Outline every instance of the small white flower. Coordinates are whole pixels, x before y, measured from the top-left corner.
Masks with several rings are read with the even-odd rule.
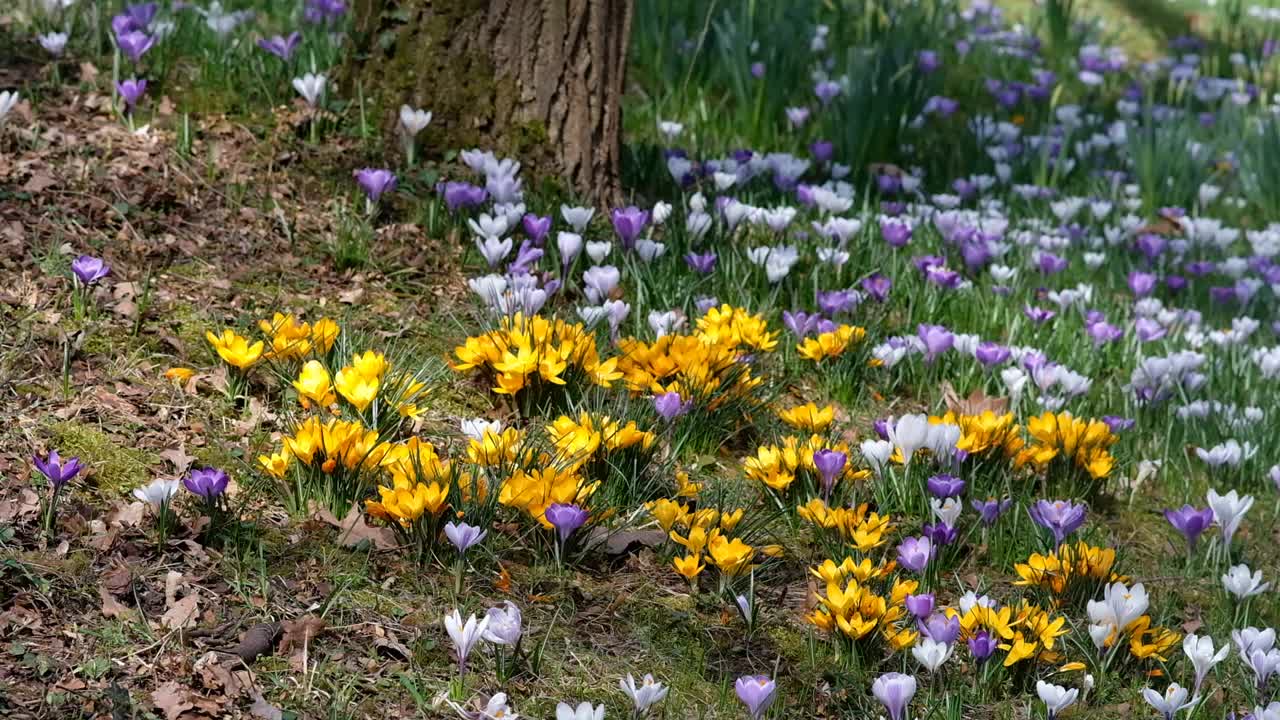
[[[68,42],[69,37],[67,33],[59,32],[52,32],[38,36],[38,42],[49,54],[58,57],[62,55]]]
[[[1048,716],[1051,720],[1064,710],[1076,702],[1080,691],[1075,688],[1068,689],[1062,686],[1041,681],[1037,681],[1036,687],[1038,696],[1045,704],[1048,712]]]
[[[474,614],[470,615],[464,624],[458,609],[454,609],[451,613],[444,617],[444,625],[454,645],[460,665],[465,667],[467,658],[473,649],[481,641],[490,621],[487,616],[478,620]]]
[[[6,117],[13,109],[16,105],[19,99],[19,95],[17,91],[2,91],[0,94],[0,125],[2,125]]]
[[[1207,501],[1213,513],[1215,523],[1219,525],[1224,543],[1229,545],[1244,516],[1254,503],[1254,498],[1250,495],[1240,496],[1234,488],[1225,495],[1219,495],[1216,490],[1211,488],[1207,494]]]
[[[594,209],[583,207],[570,207],[562,204],[561,209],[562,218],[578,233],[582,233],[591,220],[594,214]]]
[[[1196,702],[1195,698],[1187,702],[1188,690],[1175,683],[1171,683],[1163,695],[1150,688],[1143,689],[1143,698],[1167,720],[1172,720],[1175,714],[1182,710],[1193,706]]]
[[[1225,643],[1215,654],[1213,638],[1209,636],[1198,637],[1190,633],[1184,638],[1183,647],[1184,652],[1191,662],[1195,671],[1195,686],[1197,693],[1204,679],[1213,667],[1225,659],[1231,647]]]
[[[410,136],[416,136],[430,124],[433,116],[431,112],[420,109],[414,109],[407,105],[402,105],[399,116],[401,128]]]
[[[575,708],[568,704],[562,702],[557,704],[556,715],[556,720],[603,720],[606,707],[602,704],[593,708],[591,704],[587,702],[581,703]]]
[[[912,653],[916,660],[930,672],[936,672],[953,653],[954,647],[945,643],[936,641],[923,635],[912,649]]]
[[[292,80],[293,87],[309,106],[316,108],[323,97],[326,87],[327,79],[324,74],[316,74],[308,73]]]
[[[488,432],[497,435],[501,434],[503,427],[501,421],[496,420],[490,421],[483,418],[461,419],[460,426],[461,432],[469,438],[478,442],[483,440],[485,433]]]
[[[655,680],[651,674],[646,674],[638,686],[630,672],[626,677],[621,680],[619,684],[624,693],[633,701],[636,714],[641,717],[646,714],[652,706],[663,700],[668,695],[668,688],[662,683]]]
[[[166,505],[179,490],[179,481],[175,479],[156,479],[147,485],[134,489],[132,493],[135,498],[149,504],[158,511],[162,506]]]
[[[611,241],[588,241],[586,244],[586,252],[593,262],[600,263],[611,253],[612,245]]]
[[[1270,587],[1270,582],[1263,582],[1263,577],[1261,571],[1251,571],[1247,565],[1241,564],[1231,567],[1222,577],[1225,589],[1239,600],[1243,600],[1266,591]]]

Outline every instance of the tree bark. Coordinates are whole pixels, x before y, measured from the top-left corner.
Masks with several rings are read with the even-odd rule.
[[[536,174],[556,173],[574,190],[601,204],[614,202],[620,197],[619,174],[621,119],[620,103],[634,0],[355,0],[356,46],[345,79],[357,81],[390,130],[401,103],[433,111],[433,121],[426,133],[427,143],[439,151],[480,147],[513,156]]]

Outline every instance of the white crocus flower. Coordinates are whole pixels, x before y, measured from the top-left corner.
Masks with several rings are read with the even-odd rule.
[[[323,97],[326,87],[327,79],[324,74],[308,73],[292,80],[293,87],[309,106],[316,108]]]
[[[1151,688],[1144,689],[1143,698],[1167,720],[1173,720],[1175,714],[1180,711],[1191,707],[1196,703],[1196,699],[1188,700],[1188,690],[1175,683],[1171,683],[1163,695]]]
[[[1184,652],[1191,662],[1195,671],[1195,688],[1197,696],[1204,679],[1213,667],[1225,659],[1231,647],[1225,643],[1216,653],[1214,649],[1214,642],[1211,636],[1199,637],[1190,633],[1184,638],[1183,645]]]
[[[621,689],[633,702],[636,715],[640,717],[646,715],[652,706],[662,701],[668,695],[668,689],[663,683],[656,681],[651,674],[646,674],[638,685],[632,675],[628,673],[619,683]]]
[[[402,105],[399,114],[400,126],[409,137],[414,137],[423,131],[431,122],[433,115],[431,112],[420,109],[414,109],[407,105]]]
[[[908,414],[900,417],[893,423],[887,424],[887,432],[889,441],[900,450],[903,458],[904,468],[909,466],[914,453],[918,450],[928,446],[929,434],[929,425],[927,416],[923,414]]]
[[[486,432],[491,433],[496,436],[502,433],[503,427],[501,421],[496,420],[490,421],[483,418],[461,419],[460,426],[461,432],[467,437],[478,442],[482,441]]]
[[[4,124],[5,119],[16,105],[19,99],[19,93],[16,91],[2,91],[0,94],[0,127]]]
[[[1049,720],[1053,720],[1056,716],[1076,702],[1080,691],[1075,688],[1068,689],[1062,686],[1041,681],[1037,681],[1036,687],[1039,698],[1045,703]]]
[[[953,653],[954,647],[945,643],[936,641],[923,635],[912,649],[912,655],[930,672],[936,672]]]
[[[1242,521],[1244,516],[1254,503],[1254,498],[1250,495],[1240,496],[1234,488],[1225,495],[1220,495],[1216,490],[1211,488],[1207,494],[1207,501],[1213,513],[1215,523],[1219,525],[1224,543],[1229,546],[1233,537]]]
[[[156,479],[147,485],[134,489],[132,493],[135,498],[149,504],[158,511],[170,502],[179,489],[179,481],[175,479]]]
[[[556,715],[556,720],[604,720],[605,707],[603,704],[593,707],[590,703],[586,702],[580,703],[576,708],[566,703],[561,702],[557,704]]]
[[[1239,600],[1243,600],[1266,591],[1270,587],[1270,582],[1263,582],[1262,571],[1252,571],[1247,565],[1241,564],[1231,567],[1222,577],[1225,589]]]
[[[591,220],[594,214],[594,209],[583,207],[570,207],[562,204],[561,209],[562,218],[578,233],[582,233]]]
[[[481,641],[489,623],[489,617],[479,619],[472,613],[464,623],[458,610],[454,609],[451,613],[444,617],[444,625],[454,645],[459,663],[460,673],[465,671],[467,658],[476,645]]]

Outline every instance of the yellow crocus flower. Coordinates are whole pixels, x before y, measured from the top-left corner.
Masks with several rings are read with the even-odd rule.
[[[250,344],[247,338],[239,335],[233,330],[228,328],[223,330],[220,336],[215,335],[211,332],[206,332],[206,339],[224,362],[241,370],[245,370],[259,361],[263,355],[264,343],[260,341]]]

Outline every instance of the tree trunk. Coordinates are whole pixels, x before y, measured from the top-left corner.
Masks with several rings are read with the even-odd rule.
[[[356,48],[346,72],[346,81],[358,80],[366,98],[380,113],[386,128],[391,129],[401,103],[433,111],[433,123],[419,140],[429,152],[478,147],[513,156],[536,174],[556,173],[574,190],[601,204],[615,202],[620,195],[619,168],[621,119],[620,102],[634,0],[355,0]]]

